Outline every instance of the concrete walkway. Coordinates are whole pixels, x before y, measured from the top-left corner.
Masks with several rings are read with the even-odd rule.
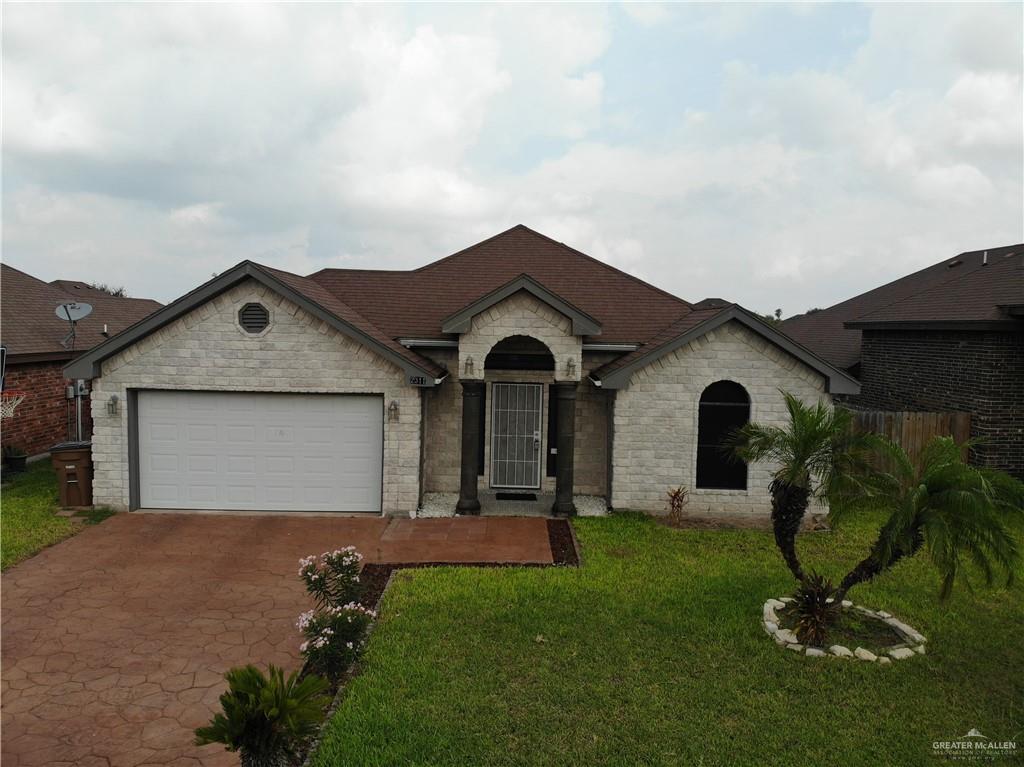
[[[232,666],[252,662],[264,668],[269,662],[293,670],[300,665],[295,617],[310,606],[297,573],[299,557],[354,544],[370,562],[552,563],[546,520],[535,518],[472,518],[393,520],[380,518],[166,514],[120,514],[8,570],[2,577],[2,761],[5,767],[28,765],[237,765],[237,757],[217,746],[193,747],[192,730],[210,719],[224,686],[222,674]]]

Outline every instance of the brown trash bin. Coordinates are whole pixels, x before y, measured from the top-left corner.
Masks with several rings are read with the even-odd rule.
[[[66,442],[53,446],[50,451],[52,463],[56,471],[58,480],[60,505],[65,508],[92,506],[92,475],[91,442],[83,442]]]

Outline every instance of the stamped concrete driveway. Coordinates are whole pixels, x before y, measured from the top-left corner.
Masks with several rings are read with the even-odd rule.
[[[237,765],[237,757],[216,745],[193,747],[192,729],[208,721],[224,688],[223,673],[232,666],[250,662],[296,668],[300,665],[295,618],[309,606],[296,570],[298,557],[353,544],[372,562],[552,562],[545,519],[532,518],[467,518],[424,520],[336,517],[195,515],[194,514],[120,514],[8,570],[2,577],[2,759],[4,767],[31,765]]]

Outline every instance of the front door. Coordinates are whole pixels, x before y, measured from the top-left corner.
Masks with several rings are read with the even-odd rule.
[[[492,403],[491,486],[497,488],[539,489],[541,474],[541,420],[543,393],[541,384],[515,383],[493,383],[491,395]]]

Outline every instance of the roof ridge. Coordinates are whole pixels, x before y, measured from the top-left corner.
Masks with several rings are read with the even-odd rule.
[[[639,278],[623,270],[613,266],[520,223],[501,232],[460,250],[456,252],[410,271],[414,273],[430,269],[517,230],[522,230],[534,236],[558,246],[572,254],[583,258],[601,267],[607,271],[623,276],[635,282],[689,307],[690,303],[684,299]]]

